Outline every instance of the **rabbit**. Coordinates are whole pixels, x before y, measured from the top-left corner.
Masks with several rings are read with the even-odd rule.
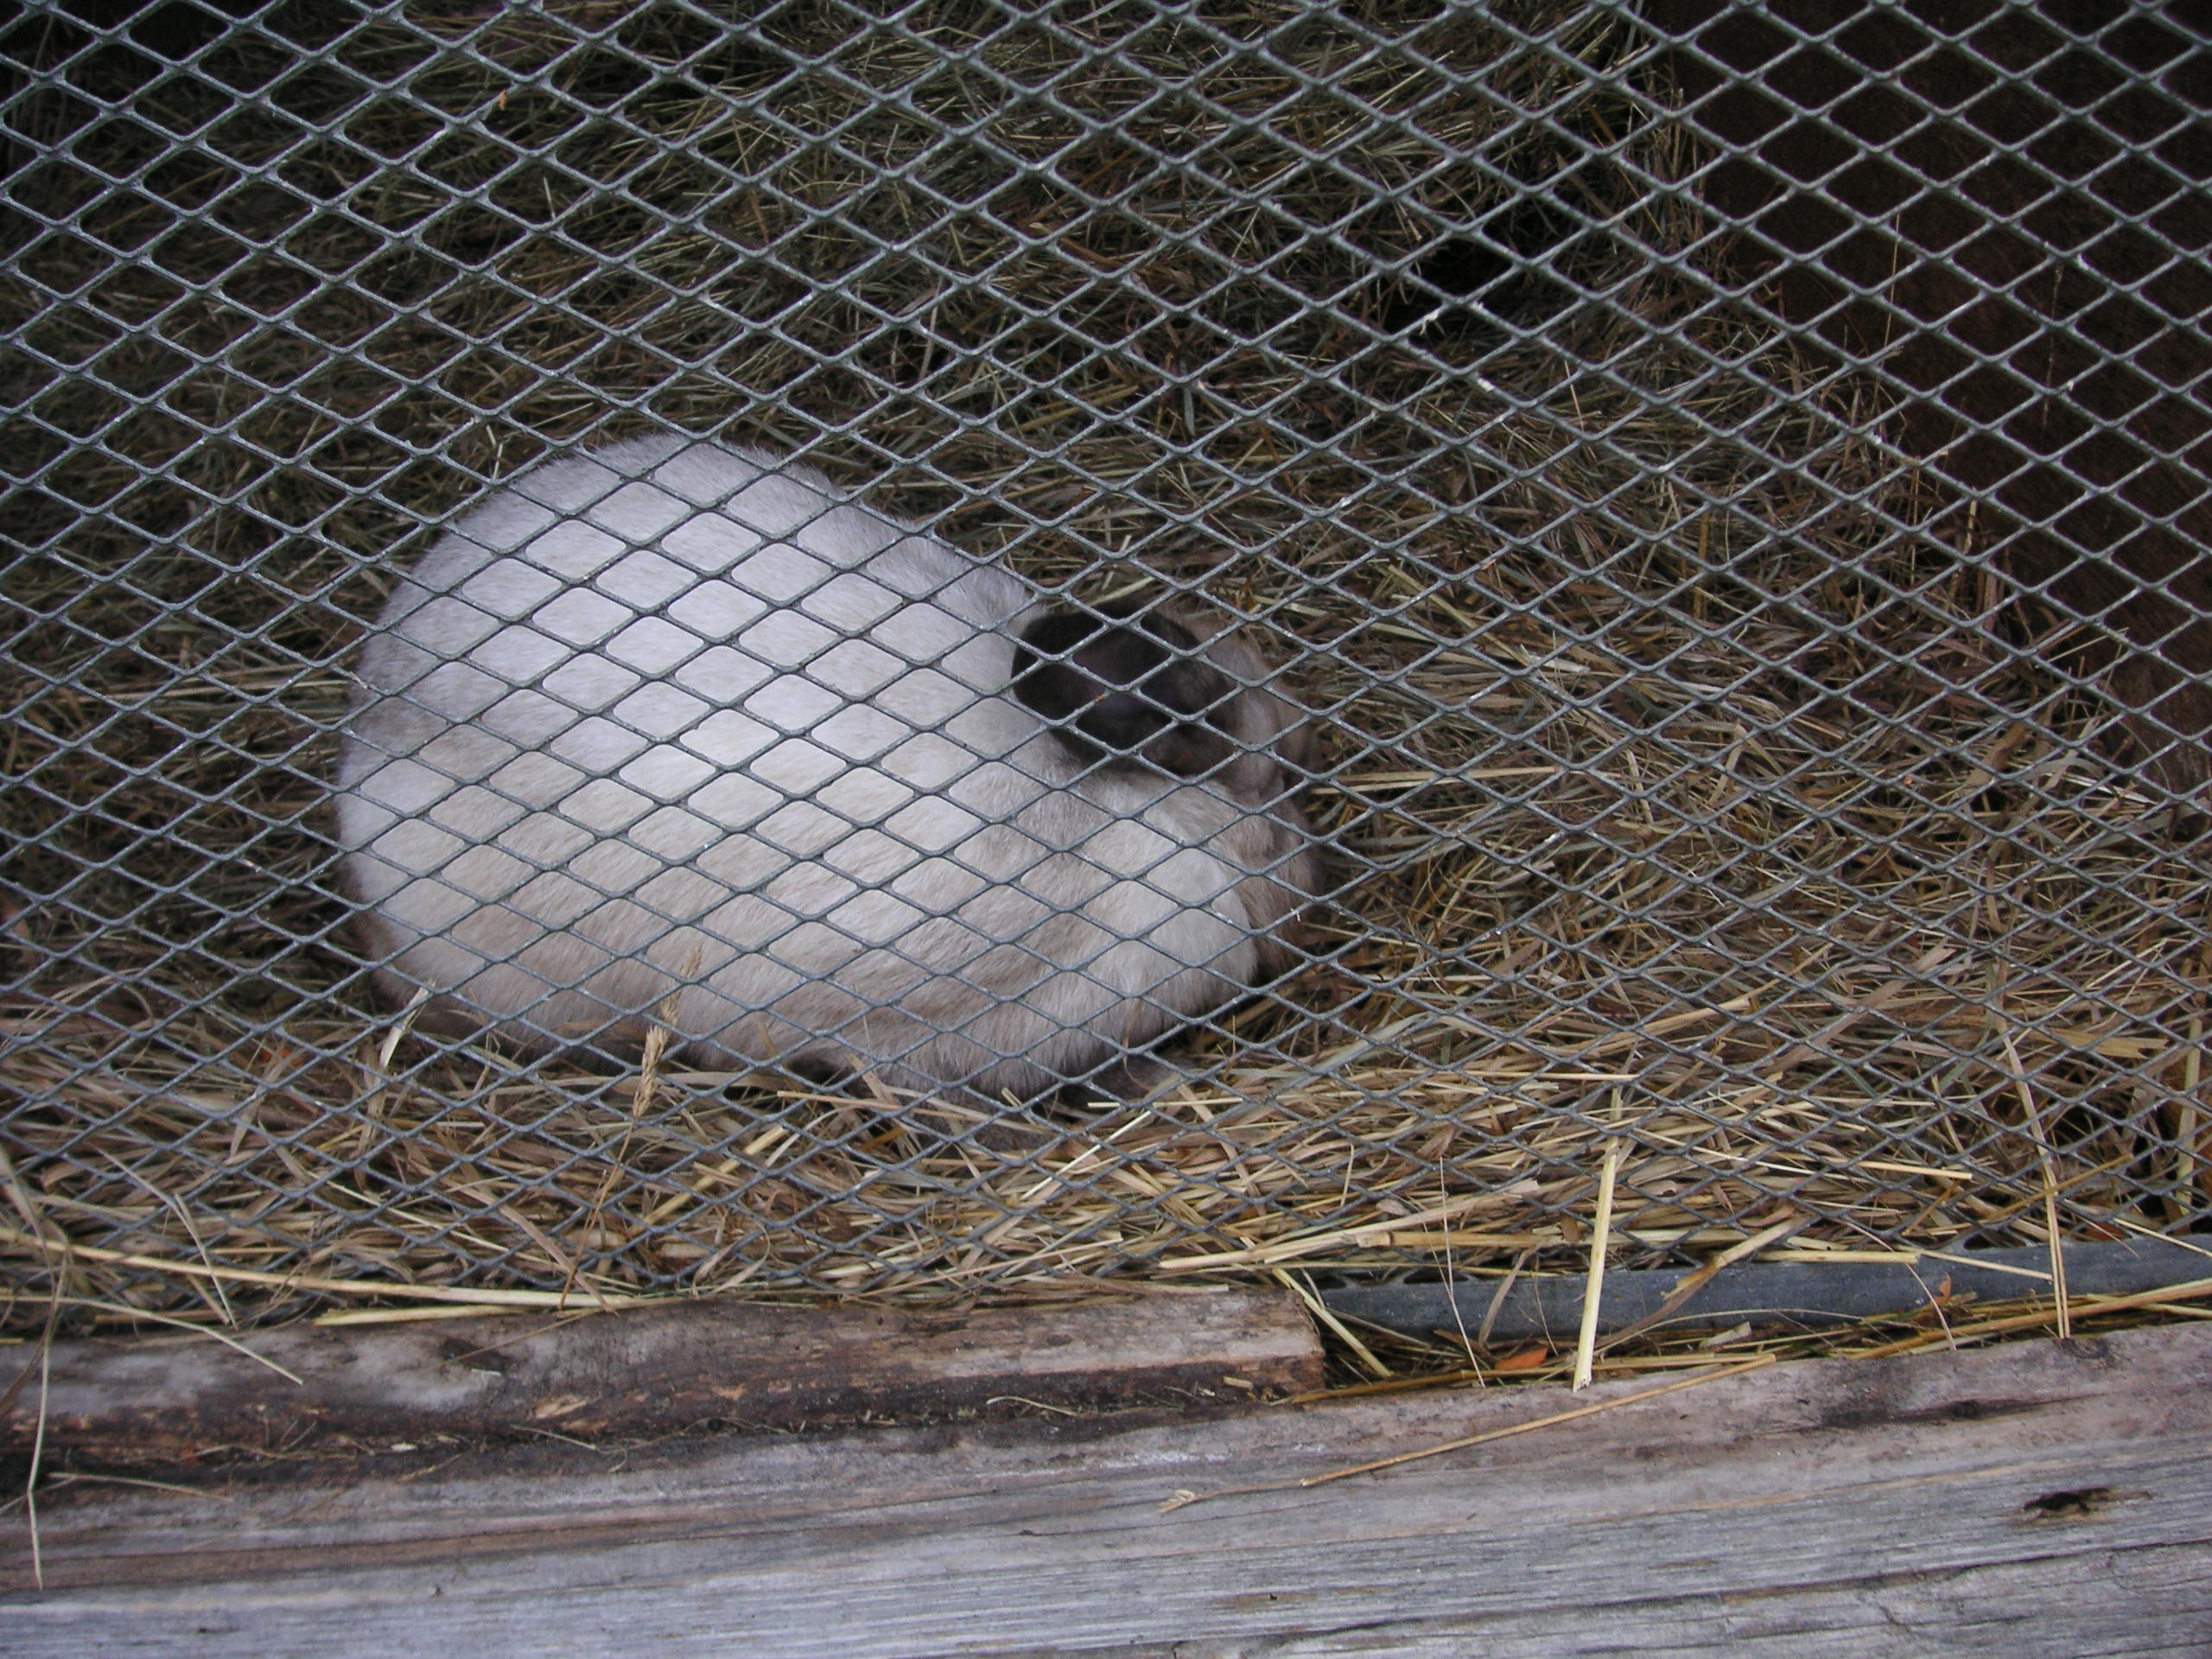
[[[863,1072],[910,1096],[1034,1108],[1079,1084],[1113,1099],[1141,1099],[1173,1076],[1147,1052],[1185,1022],[1238,1000],[1291,967],[1318,858],[1294,793],[1313,766],[1313,739],[1249,645],[1199,616],[1124,606],[1091,611],[1046,606],[1027,582],[836,493],[822,475],[766,453],[664,435],[538,464],[461,518],[396,587],[361,654],[337,773],[336,838],[382,988],[400,997],[427,988],[438,1029],[492,1029],[527,1050],[629,1054],[655,1024],[696,1064],[768,1069],[817,1083]]]

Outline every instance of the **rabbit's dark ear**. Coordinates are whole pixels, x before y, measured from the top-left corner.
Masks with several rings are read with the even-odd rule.
[[[1236,689],[1222,672],[1193,655],[1199,644],[1189,630],[1170,618],[1150,614],[1125,620],[1119,615],[1052,610],[1022,629],[1015,652],[1014,692],[1022,702],[1053,725],[1057,735],[1085,760],[1128,755],[1187,776],[1209,771],[1226,759],[1233,748],[1219,727],[1224,705]]]

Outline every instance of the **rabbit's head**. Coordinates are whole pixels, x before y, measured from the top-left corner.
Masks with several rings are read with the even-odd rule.
[[[1298,798],[1318,763],[1318,743],[1299,710],[1268,688],[1271,671],[1257,651],[1215,617],[1131,601],[1119,601],[1082,610],[1053,607],[1033,616],[1017,631],[1012,688],[1016,699],[1044,720],[1079,764],[1099,767],[1135,766],[1211,786],[1246,810],[1227,833],[1240,866],[1256,874],[1245,890],[1257,920],[1276,929],[1261,940],[1262,966],[1271,974],[1287,968],[1300,938],[1292,918],[1317,886],[1318,863]]]

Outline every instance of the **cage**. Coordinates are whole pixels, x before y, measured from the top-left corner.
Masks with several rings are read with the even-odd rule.
[[[1579,1265],[1604,1171],[1618,1262],[1674,1262],[1784,1224],[1796,1254],[2191,1234],[2212,1214],[2203,1106],[2212,599],[2203,546],[2207,53],[2183,10],[1986,0],[1841,6],[1262,0],[330,3],[79,0],[20,8],[6,27],[4,705],[4,1255],[26,1319],[60,1294],[87,1317],[264,1317],[336,1295],[508,1289],[586,1299],[801,1288],[932,1296],[1116,1276]],[[445,1031],[378,991],[329,813],[359,655],[397,582],[472,505],[549,459],[652,435],[749,444],[800,461],[1062,604],[1201,601],[1243,621],[1319,741],[1299,780],[1325,868],[1294,967],[1167,1047],[1174,1085],[1143,1099],[995,1115],[856,1080],[773,1080],[701,1060],[661,1024],[617,1065]]]

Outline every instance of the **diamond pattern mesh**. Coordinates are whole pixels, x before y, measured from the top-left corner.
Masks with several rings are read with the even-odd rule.
[[[2207,474],[2212,57],[2179,12],[2064,3],[1870,5],[1099,3],[425,0],[398,5],[79,0],[25,9],[0,35],[6,750],[0,810],[0,1084],[9,1271],[40,1281],[66,1237],[71,1294],[135,1307],[279,1306],[336,1281],[637,1291],[791,1285],[921,1291],[1097,1274],[1536,1261],[1582,1240],[1604,1151],[1621,1151],[1616,1230],[1648,1262],[1792,1220],[1814,1249],[2191,1231],[2212,1213],[2203,1105],[2212,601]],[[1319,742],[1293,772],[1326,865],[1293,969],[1160,1049],[1175,1085],[1143,1100],[1007,1101],[908,1086],[855,1034],[878,995],[810,1033],[862,1054],[861,1075],[766,1075],[662,1008],[702,966],[665,958],[612,1058],[469,1033],[378,985],[331,806],[357,669],[404,573],[492,489],[551,459],[659,434],[789,455],[1019,581],[1039,605],[1235,616]],[[654,658],[610,719],[642,743],[672,720],[725,784],[751,762],[699,735],[740,705]],[[518,613],[542,635],[603,592],[588,574]],[[682,586],[623,598],[638,626],[683,623]],[[610,901],[625,877],[528,854]],[[810,656],[781,666],[866,707]],[[647,833],[607,803],[601,849]],[[659,544],[614,527],[633,576]]]

